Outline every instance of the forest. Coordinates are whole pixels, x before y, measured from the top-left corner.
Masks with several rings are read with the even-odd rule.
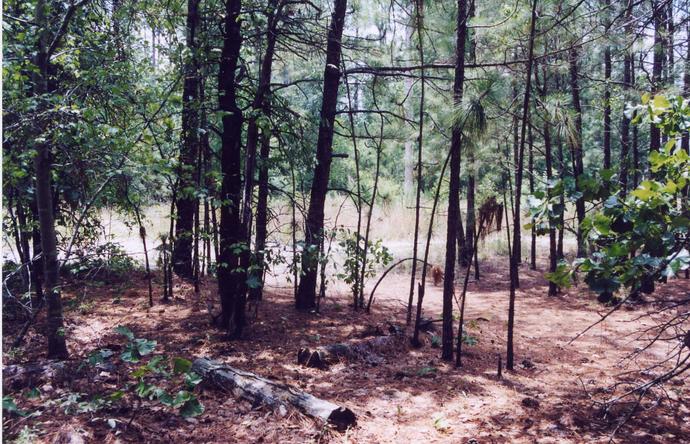
[[[690,1],[681,0],[5,0],[2,7],[2,442],[23,443],[219,442],[342,443],[690,443]]]

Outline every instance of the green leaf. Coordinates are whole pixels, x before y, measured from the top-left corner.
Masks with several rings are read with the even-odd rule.
[[[671,105],[669,101],[665,96],[661,95],[655,95],[652,102],[653,107],[659,109],[664,110],[670,108]]]
[[[40,397],[41,394],[39,389],[35,387],[33,387],[25,392],[24,396],[28,399],[34,399]]]
[[[180,409],[180,415],[184,417],[193,417],[201,415],[204,411],[204,407],[198,400],[195,396],[193,398],[185,402]]]
[[[177,357],[173,359],[173,371],[175,374],[188,373],[192,366],[192,362],[183,358]]]
[[[116,401],[122,399],[125,393],[125,392],[121,390],[118,390],[112,393],[108,396],[111,401]]]
[[[122,326],[117,326],[115,329],[116,332],[124,336],[131,341],[132,340],[134,340],[134,334],[129,328]]]
[[[188,388],[192,389],[202,381],[202,377],[194,372],[190,372],[185,375],[185,384],[186,384]]]
[[[143,356],[150,354],[154,350],[157,343],[155,340],[140,339],[136,339],[134,342],[140,355]]]
[[[3,396],[3,410],[11,414],[16,414],[20,416],[26,416],[27,413],[19,409],[16,404],[13,398],[9,396]]]

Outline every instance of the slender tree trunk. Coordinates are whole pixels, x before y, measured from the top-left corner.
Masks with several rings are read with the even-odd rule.
[[[331,166],[335,116],[341,72],[342,35],[346,12],[347,0],[334,0],[334,8],[329,29],[325,71],[324,76],[323,96],[316,155],[316,163],[311,191],[309,208],[307,217],[304,249],[302,257],[302,278],[300,282],[296,300],[296,308],[303,310],[309,310],[314,308],[316,303],[316,288],[318,261],[318,252],[320,240],[323,235],[324,215],[324,208]]]
[[[573,172],[576,179],[576,189],[580,192],[580,176],[584,173],[582,141],[582,109],[580,99],[579,74],[578,70],[579,50],[576,46],[572,46],[569,56],[570,74],[570,81],[572,100],[572,104],[575,115],[575,133],[573,139],[570,144],[571,148],[573,167]],[[582,224],[585,217],[585,206],[584,197],[579,197],[576,202],[576,214],[578,223],[577,232],[577,257],[584,257],[586,252],[583,235]]]
[[[193,253],[195,216],[198,203],[196,192],[198,180],[197,175],[197,160],[199,148],[199,74],[198,49],[196,39],[197,31],[199,24],[199,14],[198,9],[200,0],[187,0],[186,44],[190,54],[183,67],[185,77],[183,89],[182,132],[182,140],[179,163],[179,190],[176,203],[177,211],[177,220],[172,261],[173,260],[174,271],[180,276],[189,279],[194,279]]]
[[[544,154],[547,184],[553,181],[553,151],[551,135],[551,126],[548,115],[545,115],[543,119],[543,128]],[[554,273],[556,270],[558,261],[556,231],[555,225],[556,223],[553,217],[549,215],[548,223],[549,235],[549,272]],[[541,99],[544,104],[548,91],[548,68],[545,62],[542,66],[543,78],[543,84],[540,90]],[[555,283],[549,281],[549,286],[548,295],[553,296],[557,295],[559,289]],[[551,189],[547,190],[549,199],[555,197],[551,195]]]
[[[384,122],[382,118],[380,129],[380,138],[377,144],[376,153],[376,162],[374,180],[372,192],[371,201],[367,215],[364,238],[364,247],[362,261],[362,265],[360,273],[359,300],[359,304],[360,308],[364,308],[364,287],[366,274],[367,254],[370,233],[371,223],[375,203],[378,191],[378,187],[380,172],[381,156],[383,148],[383,138]]]
[[[423,151],[423,135],[425,92],[425,70],[421,68],[420,93],[419,128],[417,141],[418,145],[417,160],[417,185],[415,205],[415,223],[413,243],[413,254],[407,312],[407,324],[409,325],[411,321],[417,265],[420,213],[422,185]],[[424,66],[423,35],[423,0],[415,0],[416,11],[415,16],[415,26],[418,38],[418,52],[420,60],[420,64]],[[421,306],[419,299],[423,299],[423,294],[418,294],[418,308]],[[422,293],[424,290],[424,286],[422,285],[417,287]],[[427,265],[423,264],[425,268],[421,271],[424,273]]]
[[[270,141],[269,136],[262,133],[261,138],[261,142],[259,166],[258,189],[256,216],[255,252],[259,268],[261,269],[257,271],[260,282],[260,287],[250,289],[250,295],[253,299],[260,300],[263,298],[263,291],[265,271],[265,254],[267,234],[268,218],[268,197]]]
[[[403,194],[403,201],[405,206],[411,206],[415,200],[414,187],[414,171],[415,167],[414,144],[413,140],[409,139],[404,142],[404,171]],[[411,96],[411,92],[413,88],[413,81],[412,77],[406,77],[404,81],[405,91],[408,96],[403,109],[406,118],[413,119],[413,110]],[[411,46],[413,34],[413,26],[406,26],[405,39]]]
[[[561,190],[559,203],[560,209],[558,219],[558,227],[557,256],[558,260],[564,259],[564,244],[565,222],[565,194],[564,190]],[[559,177],[562,182],[566,176],[566,166],[565,153],[563,147],[563,143],[559,135],[556,137],[557,142],[559,165]]]
[[[611,52],[611,48],[607,41],[604,51],[604,76],[605,86],[604,95],[604,119],[603,140],[604,168],[611,169],[611,88],[610,84],[612,69]],[[607,35],[611,26],[610,19],[610,10],[611,4],[610,0],[604,0],[604,4],[606,9],[604,12],[605,22],[604,24]]]
[[[667,20],[666,27],[667,25],[667,43],[666,52],[668,56],[667,65],[667,71],[666,84],[673,86],[675,82],[674,65],[675,65],[674,42],[675,27],[674,16],[673,0],[668,0],[666,16]]]
[[[520,143],[519,136],[520,120],[515,112],[512,123],[513,139],[513,177],[517,183],[517,170],[519,162],[519,147]],[[514,252],[517,252],[516,261],[516,266],[522,263],[521,233],[519,227],[517,230],[519,235],[513,245]],[[511,201],[511,209],[513,217],[515,216],[514,197],[511,191],[510,199]],[[518,103],[517,96],[518,98],[517,87],[514,83],[513,88],[513,95],[515,103]],[[517,279],[516,287],[519,287],[519,276],[515,279]],[[516,54],[514,58],[518,58]]]
[[[467,188],[467,196],[466,233],[460,259],[461,266],[465,267],[469,267],[475,254],[476,249],[474,243],[474,237],[476,221],[475,201],[476,181],[476,171],[474,147],[473,143],[466,143],[464,147],[466,152]],[[466,30],[467,37],[462,37],[469,40],[470,52],[469,50],[470,63],[474,63],[474,33],[470,30]],[[468,13],[468,17],[474,17],[474,0],[471,0]],[[451,165],[451,175],[454,173]]]
[[[453,320],[452,316],[454,291],[456,251],[456,243],[457,227],[460,216],[459,202],[460,196],[460,177],[462,141],[462,128],[455,121],[452,130],[450,161],[450,176],[448,202],[446,245],[443,296],[442,359],[449,361],[453,359]],[[453,92],[453,104],[455,109],[459,109],[462,105],[464,81],[465,47],[467,28],[467,0],[458,0],[457,5],[458,10],[456,24],[456,57]]]
[[[515,205],[513,229],[513,247],[510,264],[511,275],[508,320],[507,352],[506,369],[513,370],[514,365],[513,334],[515,314],[515,290],[518,286],[518,267],[517,258],[519,254],[518,249],[518,242],[520,235],[520,206],[522,183],[522,175],[524,156],[524,151],[529,111],[535,34],[537,16],[536,12],[537,0],[533,0],[530,24],[530,31],[528,51],[528,56],[526,64],[526,78],[525,91],[523,103],[520,144],[516,174],[515,201]]]
[[[623,199],[626,197],[628,188],[629,162],[628,158],[630,151],[630,131],[631,119],[623,113],[621,125],[621,145],[620,168],[621,196]],[[626,99],[629,97],[632,86],[631,75],[633,60],[632,47],[626,49],[624,57],[623,82],[624,93]],[[628,0],[625,15],[625,34],[628,44],[633,41],[632,28],[632,16],[633,0]]]
[[[683,73],[683,95],[686,99],[690,99],[690,21],[685,25],[686,27],[687,34],[686,42],[687,40],[686,49],[687,52],[685,56],[685,69]],[[681,146],[685,151],[686,153],[690,153],[690,136],[687,131],[685,131],[681,142]]]
[[[664,39],[663,35],[665,31],[664,16],[664,2],[657,0],[651,0],[654,25],[653,67],[652,72],[651,85],[652,95],[656,94],[661,88],[664,56]],[[650,123],[650,151],[659,151],[660,145],[660,129],[654,123]]]
[[[531,122],[528,131],[528,164],[529,186],[530,195],[533,195],[535,191],[534,180],[535,171],[534,170],[534,143]],[[536,270],[536,232],[533,224],[531,230],[530,255],[530,270]]]
[[[639,132],[637,125],[633,125],[632,144],[633,170],[633,182],[632,189],[637,188],[640,182],[640,171],[639,148],[639,140],[638,136]],[[635,72],[635,66],[633,63],[631,71],[631,82],[634,88],[636,83]],[[643,67],[643,54],[640,54],[640,60],[639,65]],[[636,113],[634,113],[633,118],[635,117]]]
[[[361,191],[360,159],[353,114],[353,110],[349,84],[347,76],[345,76],[344,83],[346,88],[346,92],[348,105],[348,118],[350,125],[350,130],[353,147],[355,166],[356,197],[357,225],[355,236],[357,244],[356,255],[353,272],[354,277],[353,288],[354,286],[353,297],[353,308],[356,310],[360,308],[360,289],[363,284],[363,274],[360,280],[360,270],[365,271],[366,242],[363,248],[365,250],[360,250],[361,240],[362,218],[363,209]],[[343,58],[343,67],[345,67],[345,63]],[[356,90],[355,92],[355,104],[356,102]],[[360,251],[363,251],[360,257]],[[361,305],[363,307],[363,299]]]
[[[222,121],[221,152],[221,167],[223,176],[220,200],[220,253],[217,263],[219,293],[222,311],[219,321],[220,327],[226,329],[231,338],[240,338],[245,322],[246,295],[245,290],[246,270],[239,269],[243,250],[249,248],[240,216],[242,191],[241,172],[241,136],[243,119],[241,111],[236,102],[236,73],[242,40],[240,18],[241,0],[225,0],[224,36],[219,71],[219,107],[223,113]]]
[[[270,135],[267,130],[262,129],[259,136],[257,121],[253,119],[249,124],[247,140],[247,151],[256,152],[256,142],[261,142],[258,164],[259,172],[256,216],[255,255],[257,262],[257,267],[252,273],[256,277],[257,285],[250,289],[250,298],[254,300],[260,300],[262,295],[264,271],[265,267],[264,260],[264,251],[266,244],[268,208],[268,175],[270,147]],[[278,23],[281,19],[282,2],[278,0],[271,0],[269,12],[266,38],[266,46],[261,65],[259,83],[253,105],[256,110],[260,110],[263,115],[267,117],[270,112],[270,85],[277,33]],[[245,202],[251,197],[252,193],[251,189],[245,188]],[[249,228],[252,223],[248,222]],[[251,214],[250,207],[248,213]]]

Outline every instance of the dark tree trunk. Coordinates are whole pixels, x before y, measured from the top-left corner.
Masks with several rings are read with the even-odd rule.
[[[534,181],[534,142],[531,121],[528,130],[528,146],[529,144],[528,158],[529,191],[532,196],[535,190]],[[530,250],[530,270],[536,270],[536,233],[534,224],[531,229]]]
[[[652,10],[654,25],[653,67],[652,72],[651,85],[652,95],[656,94],[661,88],[663,68],[664,54],[665,13],[664,8],[665,3],[657,0],[652,0]],[[650,151],[659,151],[660,145],[660,129],[654,123],[650,123]]]
[[[222,311],[219,320],[220,327],[226,329],[231,338],[240,338],[245,322],[246,287],[245,289],[246,271],[239,268],[243,250],[249,248],[240,216],[242,189],[241,174],[241,136],[243,119],[241,111],[236,102],[236,73],[242,40],[239,18],[241,7],[241,0],[225,0],[224,40],[219,69],[219,106],[223,114],[222,120],[221,153],[222,184],[220,200],[220,252],[217,267],[219,293]]]
[[[462,147],[462,129],[456,122],[453,126],[452,133],[450,159],[450,173],[448,204],[446,245],[443,296],[442,359],[449,361],[453,359],[453,319],[452,315],[454,290],[457,228],[460,216],[459,202],[460,196],[460,158]],[[464,69],[465,57],[466,27],[467,19],[466,15],[467,7],[467,0],[458,0],[457,4],[456,47],[456,60],[454,76],[453,97],[453,102],[455,109],[459,109],[462,104],[464,81],[465,74]]]
[[[332,147],[336,106],[341,73],[341,42],[346,12],[347,0],[334,0],[334,8],[329,29],[322,103],[316,155],[316,163],[311,191],[309,208],[307,217],[304,249],[302,259],[302,278],[300,282],[296,300],[296,308],[303,310],[309,310],[314,308],[316,304],[316,288],[318,261],[318,253],[320,240],[323,235],[324,215],[324,208],[328,185],[332,155]]]
[[[259,167],[257,206],[256,213],[256,223],[255,252],[259,268],[261,269],[257,271],[260,282],[260,286],[251,290],[249,295],[257,300],[261,300],[263,296],[263,289],[265,272],[264,251],[266,247],[268,214],[268,184],[269,168],[270,140],[268,135],[261,134],[261,143]]]
[[[578,71],[579,49],[574,45],[570,51],[569,57],[570,73],[570,83],[573,109],[575,113],[575,134],[570,143],[572,156],[573,168],[573,174],[576,179],[576,189],[579,191],[580,176],[584,173],[582,144],[582,110],[580,98],[579,75]],[[578,223],[577,232],[577,257],[584,257],[586,253],[582,231],[582,224],[585,217],[585,206],[584,197],[580,197],[576,202],[576,215]]]
[[[38,142],[36,146],[36,156],[34,160],[36,179],[35,195],[40,231],[40,244],[43,257],[43,286],[45,299],[47,307],[46,334],[48,345],[48,358],[66,359],[68,355],[65,338],[61,298],[58,282],[59,278],[59,268],[53,196],[52,191],[52,162],[49,144]],[[33,75],[33,93],[39,101],[43,99],[43,95],[48,93],[49,49],[49,31],[48,18],[50,7],[40,0],[36,6],[36,15],[35,20],[39,27],[39,33],[38,50],[34,61],[36,68]]]
[[[544,156],[547,182],[550,183],[553,179],[553,159],[551,133],[551,126],[548,115],[545,115],[543,119]],[[558,260],[556,231],[554,218],[549,215],[548,225],[549,229],[549,272],[553,273],[556,271]],[[540,89],[540,96],[544,104],[548,91],[548,68],[546,63],[542,64],[543,79],[543,83]],[[548,296],[555,296],[558,292],[558,286],[549,280],[549,285]],[[551,195],[551,190],[548,190],[548,198],[556,197]]]
[[[476,183],[476,175],[474,147],[472,143],[466,143],[465,147],[467,159],[466,163],[467,167],[467,209],[464,242],[460,255],[460,263],[462,267],[470,267],[475,252],[474,237],[476,221],[475,201]],[[465,35],[464,39],[469,40],[469,49],[470,63],[474,63],[475,45],[472,30],[467,30],[465,25]],[[474,17],[474,0],[472,0],[468,12],[468,18]],[[451,157],[451,175],[453,174],[452,161]],[[458,56],[456,42],[456,57]],[[466,11],[467,6],[463,5]],[[456,82],[457,80],[457,70],[456,72]],[[464,17],[462,20],[467,21]],[[460,27],[457,31],[460,32]],[[460,6],[458,1],[458,8]]]
[[[255,155],[257,141],[261,142],[258,164],[259,173],[258,182],[258,196],[256,214],[255,253],[258,268],[253,272],[260,284],[250,290],[250,298],[260,300],[262,296],[264,269],[264,254],[267,232],[268,200],[268,162],[270,151],[270,134],[262,130],[260,136],[256,119],[252,119],[248,127],[247,146],[247,152]],[[272,67],[277,36],[277,26],[281,16],[282,3],[277,0],[271,0],[266,39],[266,47],[261,66],[259,83],[253,105],[255,109],[260,110],[266,117],[270,111],[270,87]],[[250,210],[246,206],[252,195],[251,186],[245,188],[245,224],[249,233],[251,225],[251,220],[247,220]],[[248,170],[247,179],[254,174]]]
[[[623,199],[627,195],[628,185],[629,166],[630,142],[630,131],[631,119],[623,113],[621,127],[621,145],[620,168],[621,196]],[[631,74],[633,66],[633,59],[632,48],[627,48],[624,56],[623,85],[625,97],[627,98],[632,87],[632,81]],[[632,31],[632,16],[633,0],[628,0],[625,15],[625,33],[627,41],[631,42],[633,38]]]
[[[611,49],[607,42],[604,52],[604,78],[605,82],[604,101],[604,118],[603,141],[604,169],[611,169],[611,90],[610,83],[612,70]],[[604,4],[606,9],[604,12],[605,18],[605,28],[607,34],[610,28],[610,0],[605,0]]]
[[[413,258],[411,270],[410,282],[407,311],[407,325],[411,322],[415,283],[417,270],[418,244],[419,237],[422,185],[424,118],[425,92],[425,69],[420,70],[420,89],[419,124],[417,142],[418,147],[417,152],[417,185],[415,201],[415,221],[413,241]],[[415,3],[416,10],[415,15],[415,27],[418,39],[418,50],[420,65],[424,66],[423,33],[422,27],[423,23],[423,0],[416,0]],[[421,303],[420,301],[423,297],[424,285],[418,285],[418,313],[421,309]],[[426,264],[423,265],[422,275],[426,270]],[[418,340],[413,337],[413,343],[418,344]],[[415,326],[415,337],[418,330],[416,324]],[[418,314],[418,319],[422,314]]]
[[[526,139],[526,130],[528,122],[531,86],[535,33],[537,16],[536,12],[537,0],[533,0],[530,24],[530,31],[527,62],[526,63],[526,74],[525,91],[523,103],[521,128],[520,135],[520,144],[516,169],[515,204],[513,230],[513,248],[510,257],[510,290],[508,320],[507,353],[506,368],[513,371],[514,362],[513,335],[515,313],[515,291],[518,286],[518,264],[517,260],[519,253],[520,221],[520,206],[522,183],[522,174],[524,159],[524,151]]]
[[[686,48],[687,52],[685,56],[685,69],[683,73],[683,95],[686,99],[690,98],[690,22],[686,25],[687,29],[687,42]],[[683,138],[681,142],[681,146],[685,151],[686,153],[690,153],[690,136],[686,130],[683,134]]]
[[[200,0],[188,0],[187,5],[186,34],[186,43],[190,55],[183,68],[185,76],[183,90],[182,129],[178,176],[179,176],[179,190],[176,203],[177,213],[177,221],[172,259],[174,270],[178,275],[187,279],[194,278],[193,252],[195,215],[198,202],[196,191],[198,182],[197,161],[199,146],[199,72],[196,36],[199,23],[199,15],[198,8]]]
[[[633,180],[632,189],[637,188],[640,182],[640,173],[639,150],[639,137],[638,139],[639,130],[637,125],[633,125],[632,143],[633,171]],[[635,66],[633,62],[631,72],[631,83],[634,87],[636,83],[635,70]],[[640,60],[639,65],[643,67],[643,54],[640,54]],[[634,113],[633,119],[635,115]]]
[[[516,112],[513,117],[512,127],[513,137],[513,158],[514,174],[513,176],[516,180],[517,175],[519,144],[519,134],[520,120],[518,117]],[[515,239],[516,243],[513,246],[513,252],[516,252],[516,265],[522,263],[521,234]],[[515,103],[518,103],[517,96],[517,87],[514,85],[513,95]],[[514,217],[515,211],[513,203],[513,195],[511,190],[511,204],[512,214]],[[519,287],[519,276],[516,275],[516,287]],[[520,231],[518,226],[518,232]]]

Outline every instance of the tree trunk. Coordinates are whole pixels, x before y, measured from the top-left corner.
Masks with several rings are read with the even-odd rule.
[[[464,267],[469,267],[475,254],[476,250],[474,242],[476,227],[475,195],[476,189],[476,171],[474,147],[473,143],[466,143],[464,147],[466,151],[467,189],[467,209],[464,241],[460,256],[460,265]],[[474,39],[472,30],[467,30],[465,23],[465,35],[464,39],[469,40],[469,50],[470,63],[475,63]],[[465,21],[474,16],[474,0],[471,0],[467,14],[469,16],[462,20]],[[453,174],[452,159],[451,160],[451,175]],[[458,55],[456,42],[456,57],[460,56]],[[467,10],[467,5],[463,5],[464,10]],[[463,53],[463,63],[465,56]],[[456,72],[456,82],[457,80],[457,70]],[[458,2],[458,8],[460,7]]]
[[[661,89],[664,55],[664,48],[665,18],[664,3],[657,0],[652,0],[652,10],[654,25],[653,67],[652,70],[651,85],[652,95],[656,94]],[[650,151],[659,151],[660,145],[660,130],[654,123],[650,123]]]
[[[545,115],[543,119],[544,154],[547,184],[553,182],[553,160],[551,132],[551,126],[548,115]],[[549,215],[548,223],[549,233],[549,272],[554,273],[557,267],[558,259],[555,221],[553,217]],[[548,68],[546,63],[542,64],[543,82],[540,92],[542,102],[545,103],[548,91]],[[555,296],[558,292],[558,286],[549,280],[549,285],[548,296]],[[551,190],[547,190],[549,199],[555,197],[551,195]]]
[[[192,370],[217,386],[239,398],[245,399],[254,405],[265,405],[271,409],[286,413],[286,407],[291,406],[297,408],[305,414],[319,420],[333,425],[339,429],[346,429],[356,423],[356,416],[351,410],[313,396],[294,387],[267,379],[260,376],[218,363],[206,358],[199,358],[194,361]]]
[[[621,198],[626,198],[628,187],[629,163],[628,159],[630,151],[630,131],[631,119],[622,112],[621,133],[620,179],[621,185]],[[633,60],[632,47],[625,50],[624,60],[623,79],[624,97],[628,99],[632,86],[631,75]],[[625,35],[627,41],[632,41],[633,37],[632,32],[632,16],[633,0],[629,0],[625,12]]]
[[[528,51],[528,56],[526,64],[526,78],[525,91],[523,103],[521,128],[520,137],[520,145],[516,170],[515,205],[513,229],[513,249],[510,262],[511,275],[508,320],[507,352],[506,369],[513,370],[514,361],[513,342],[513,333],[515,314],[515,290],[518,286],[518,265],[517,258],[519,254],[518,250],[520,233],[520,206],[522,182],[522,173],[524,158],[524,152],[530,100],[533,58],[535,34],[537,16],[536,11],[537,0],[533,0],[530,24],[530,31]]]
[[[528,154],[528,164],[529,186],[530,195],[533,195],[535,191],[534,180],[535,171],[534,170],[534,142],[531,121],[528,130],[528,145],[529,149]],[[531,230],[530,255],[530,270],[536,270],[536,231],[533,224]]]
[[[296,300],[296,308],[303,310],[309,310],[314,308],[316,304],[316,288],[318,261],[318,252],[321,239],[323,235],[324,215],[324,206],[327,193],[332,157],[332,147],[337,99],[341,73],[341,64],[342,36],[346,12],[347,0],[334,0],[334,8],[329,29],[325,71],[324,78],[323,95],[316,154],[316,163],[311,190],[310,201],[306,224],[305,242],[302,258],[302,278],[300,282]]]
[[[240,19],[241,0],[225,0],[224,40],[219,69],[219,106],[223,114],[222,120],[221,153],[221,167],[223,176],[220,200],[220,255],[217,262],[218,286],[222,311],[219,321],[220,327],[226,329],[231,338],[240,338],[245,322],[245,311],[246,297],[245,290],[246,270],[240,269],[240,262],[243,250],[249,248],[240,216],[242,190],[241,173],[241,151],[242,113],[236,102],[236,72],[242,40]]]
[[[611,53],[611,48],[607,41],[604,51],[604,79],[605,83],[604,88],[604,117],[603,140],[604,168],[611,169],[611,89],[610,84],[612,68]],[[611,24],[610,21],[610,10],[611,4],[610,0],[604,0],[605,9],[604,13],[605,21],[605,30],[608,35]]]
[[[413,253],[407,311],[407,325],[411,323],[415,283],[417,268],[418,244],[419,236],[421,196],[422,190],[423,148],[423,135],[425,92],[425,70],[421,68],[420,91],[419,128],[417,142],[418,146],[417,155],[417,185],[415,203],[415,221],[413,241]],[[423,35],[423,0],[415,0],[415,26],[418,38],[418,53],[420,61],[420,65],[424,66]],[[423,298],[423,294],[418,294],[418,307],[421,307],[419,299]],[[423,292],[423,285],[417,287]]]
[[[178,275],[187,279],[194,279],[193,253],[195,213],[198,205],[196,194],[198,180],[197,173],[197,160],[199,148],[199,72],[196,36],[199,23],[199,16],[198,9],[200,0],[187,0],[186,44],[190,54],[184,65],[184,75],[182,121],[182,141],[180,153],[178,174],[179,178],[179,190],[176,203],[177,213],[177,219],[174,246],[172,259],[174,270]]]
[[[261,142],[258,164],[259,171],[258,186],[258,196],[256,214],[255,255],[258,268],[251,272],[256,278],[257,286],[250,289],[250,299],[260,300],[262,295],[264,272],[264,254],[267,232],[268,202],[268,166],[270,150],[270,134],[263,129],[259,135],[257,122],[254,118],[249,124],[247,140],[247,152],[255,154],[257,141]],[[274,57],[278,23],[281,19],[281,10],[283,3],[278,0],[271,0],[269,11],[266,39],[266,47],[261,65],[259,83],[253,104],[254,110],[260,110],[263,115],[267,117],[270,112],[270,87],[273,59]],[[250,234],[251,222],[249,216],[252,210],[246,206],[251,200],[252,191],[250,187],[245,187],[245,213],[247,233]],[[249,174],[253,176],[253,171]]]
[[[580,99],[579,76],[578,70],[579,50],[576,46],[572,46],[569,56],[570,74],[570,80],[572,103],[575,114],[575,134],[570,143],[572,156],[573,168],[573,174],[576,179],[576,189],[580,192],[580,176],[584,173],[582,141],[582,109]],[[582,224],[585,217],[585,206],[584,197],[579,197],[576,202],[576,214],[578,223],[577,232],[577,257],[584,257],[586,253],[582,229]]]
[[[452,318],[455,272],[457,227],[460,215],[459,205],[462,138],[462,128],[454,121],[452,132],[450,159],[450,163],[446,245],[443,296],[442,359],[449,361],[453,360],[453,316]],[[455,109],[459,109],[462,105],[465,71],[464,73],[466,36],[467,32],[467,0],[458,0],[457,5],[458,9],[456,23],[456,57],[453,92],[453,104]],[[469,222],[469,203],[468,205],[468,226]],[[470,187],[468,187],[468,195],[470,192]]]
[[[689,43],[685,46],[687,51],[684,69],[683,82],[683,95],[686,99],[690,99],[690,22],[686,24],[687,34],[686,41]],[[689,131],[685,131],[682,137],[681,145],[682,149],[686,151],[686,153],[690,153],[690,136],[688,132]]]
[[[40,231],[40,244],[43,257],[43,283],[44,295],[47,307],[46,335],[48,344],[48,358],[66,359],[68,355],[65,338],[60,290],[58,285],[59,275],[59,269],[54,208],[52,189],[52,163],[50,147],[46,142],[38,142],[36,146],[36,156],[34,160],[36,179],[35,195]],[[43,95],[48,93],[49,46],[49,27],[48,18],[50,6],[39,0],[36,6],[36,15],[35,19],[39,30],[38,50],[35,59],[36,70],[33,75],[33,93],[39,101],[43,100]]]

